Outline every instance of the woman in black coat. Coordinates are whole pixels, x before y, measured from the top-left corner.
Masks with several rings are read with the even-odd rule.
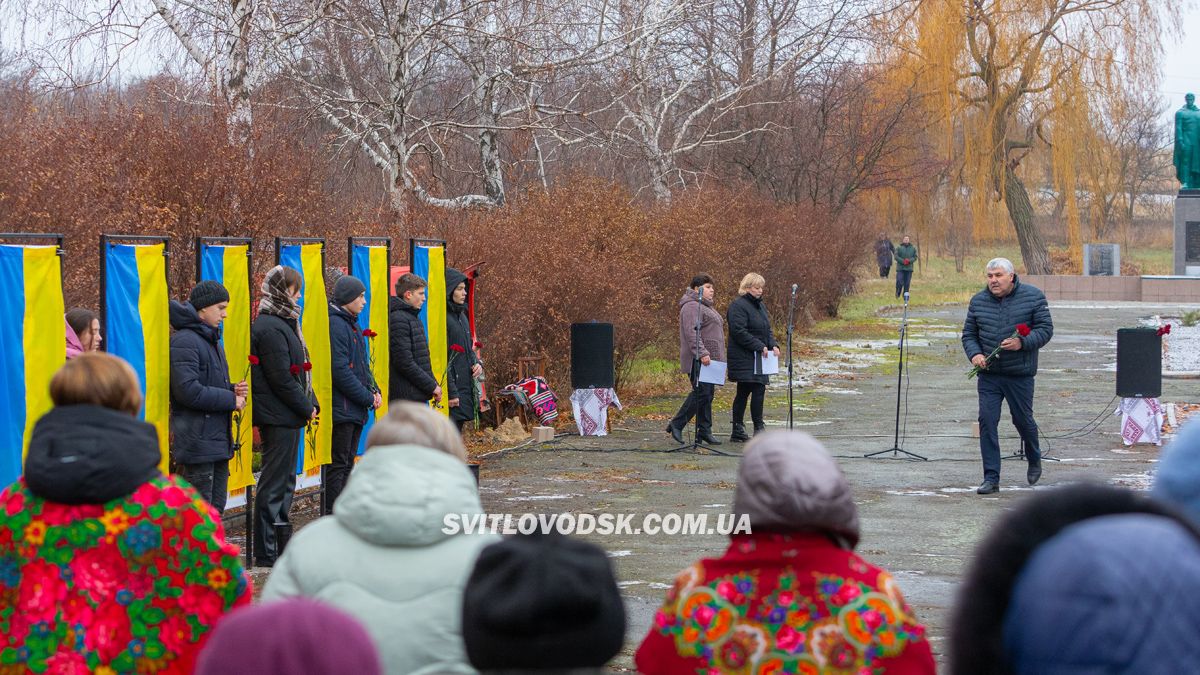
[[[448,370],[447,383],[451,418],[461,433],[465,424],[475,419],[478,401],[475,389],[474,378],[482,373],[482,367],[474,351],[466,303],[467,299],[466,275],[454,268],[447,268],[445,272],[447,295],[447,338],[448,358],[453,359]]]
[[[749,273],[743,279],[739,287],[739,297],[732,302],[727,311],[727,324],[729,329],[728,352],[728,374],[730,379],[738,384],[732,410],[733,428],[730,438],[734,443],[749,440],[744,425],[744,417],[748,398],[755,435],[766,428],[763,419],[763,407],[768,375],[756,374],[756,355],[764,356],[772,350],[777,358],[780,352],[772,333],[768,313],[762,300],[765,284],[764,277],[755,273]]]

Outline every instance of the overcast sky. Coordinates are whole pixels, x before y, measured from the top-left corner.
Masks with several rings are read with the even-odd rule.
[[[1168,42],[1162,70],[1164,76],[1161,85],[1161,92],[1167,104],[1164,115],[1171,117],[1178,108],[1183,105],[1184,95],[1189,92],[1195,93],[1200,97],[1200,9],[1193,4],[1184,11],[1182,30],[1183,34],[1182,40],[1178,43]],[[1172,0],[1155,0],[1165,2]]]

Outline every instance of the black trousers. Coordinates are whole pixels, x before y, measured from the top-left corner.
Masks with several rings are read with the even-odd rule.
[[[1001,415],[1001,401],[1007,402],[1014,425],[1019,433],[1027,462],[1031,465],[1039,465],[1041,456],[1038,440],[1039,431],[1033,416],[1033,406],[1035,378],[1031,376],[1017,377],[981,373],[977,378],[981,453],[984,471],[984,480],[999,484],[1001,464],[1001,452],[998,435],[998,426]]]
[[[332,512],[333,506],[340,493],[344,488],[353,467],[363,429],[363,425],[351,422],[334,424],[332,432],[331,463],[326,471],[325,500],[326,515]]]
[[[254,551],[256,560],[273,564],[279,554],[275,523],[290,523],[289,514],[295,492],[297,460],[302,429],[271,426],[259,426],[262,443],[262,459],[261,472],[257,486],[255,504]]]
[[[751,418],[755,429],[760,429],[764,427],[763,413],[766,385],[758,382],[738,382],[732,409],[733,424],[743,424],[747,403],[749,399]]]
[[[896,297],[901,297],[903,292],[908,292],[910,288],[913,271],[911,270],[905,270],[897,269],[896,286]]]
[[[228,460],[222,461],[179,465],[178,474],[194,487],[206,501],[216,509],[219,515],[223,513],[226,504],[229,473]]]
[[[715,385],[708,383],[698,383],[699,368],[695,367],[689,378],[692,384],[692,389],[674,418],[669,422],[673,427],[681,430],[689,424],[692,418],[696,417],[696,433],[701,434],[711,434],[712,426],[712,402],[715,395]]]
[[[890,265],[880,265],[879,268],[881,278],[886,278],[889,276],[891,267]]]

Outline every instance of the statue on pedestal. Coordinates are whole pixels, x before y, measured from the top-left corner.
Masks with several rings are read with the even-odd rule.
[[[1184,189],[1200,189],[1200,110],[1195,103],[1195,95],[1189,92],[1185,98],[1185,105],[1175,113],[1174,128],[1174,146],[1173,163],[1176,169],[1176,174]]]

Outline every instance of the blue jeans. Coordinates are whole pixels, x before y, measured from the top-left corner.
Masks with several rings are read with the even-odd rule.
[[[980,446],[984,470],[984,480],[999,484],[1001,456],[998,434],[998,426],[1001,414],[1001,402],[1006,401],[1010,410],[1012,421],[1020,436],[1027,461],[1031,465],[1039,465],[1041,456],[1038,440],[1038,428],[1033,416],[1034,376],[1017,377],[982,373],[976,377],[979,404]]]

